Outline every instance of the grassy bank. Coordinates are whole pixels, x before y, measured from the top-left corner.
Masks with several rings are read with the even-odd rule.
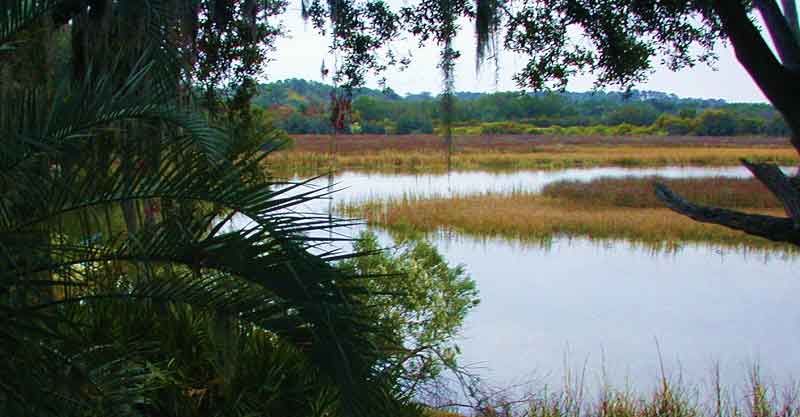
[[[495,171],[525,169],[561,169],[579,167],[615,166],[632,167],[681,166],[725,166],[738,165],[742,158],[762,162],[767,161],[787,165],[794,165],[798,163],[796,152],[789,147],[748,145],[744,146],[732,146],[719,142],[699,143],[692,145],[685,144],[635,143],[628,141],[612,144],[587,142],[581,144],[541,142],[533,140],[526,142],[520,141],[498,146],[464,146],[451,157],[451,168],[462,170],[491,170]],[[425,172],[443,171],[447,169],[447,161],[437,141],[437,148],[426,146],[423,140],[418,147],[394,147],[390,142],[383,148],[367,141],[360,150],[351,143],[336,152],[334,157],[327,151],[307,146],[277,153],[268,158],[269,169],[282,174],[313,174],[335,169],[378,171]]]
[[[718,226],[698,223],[666,209],[652,194],[651,184],[656,178],[642,179],[606,179],[590,182],[562,182],[549,185],[541,194],[518,192],[507,194],[486,194],[422,199],[411,197],[386,201],[369,201],[363,204],[338,207],[346,215],[366,218],[371,224],[401,230],[410,228],[424,232],[432,232],[443,229],[480,237],[499,237],[530,242],[546,241],[556,236],[579,237],[603,240],[622,239],[659,247],[673,247],[688,242],[705,243],[752,248],[791,250],[788,246],[773,243]],[[777,202],[760,189],[761,185],[752,180],[714,178],[710,179],[661,180],[679,191],[703,204],[712,204],[766,214],[783,215],[783,211]]]
[[[661,377],[649,393],[634,392],[629,388],[618,389],[606,384],[595,390],[586,388],[583,374],[576,374],[576,381],[565,381],[564,387],[552,389],[543,388],[533,392],[512,394],[502,389],[495,390],[470,403],[470,407],[447,410],[430,409],[426,417],[461,417],[468,415],[483,417],[700,417],[791,417],[800,415],[800,387],[795,384],[779,386],[765,382],[755,366],[740,387],[731,387],[721,383],[719,371],[712,371],[708,382],[699,386],[692,386],[679,378]]]

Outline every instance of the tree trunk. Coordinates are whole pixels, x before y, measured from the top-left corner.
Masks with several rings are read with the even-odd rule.
[[[781,112],[789,128],[791,135],[789,139],[799,156],[800,156],[800,101],[789,109]]]
[[[800,156],[800,103],[796,102],[800,94],[800,72],[782,65],[775,56],[740,2],[727,0],[713,0],[713,8],[722,22],[725,31],[734,48],[737,59],[769,100],[784,117],[793,133],[791,142]],[[763,6],[766,15],[773,16],[766,21],[771,31],[777,34],[783,33],[789,26],[784,18],[774,16],[774,8]],[[783,48],[789,62],[796,58],[800,63],[800,47],[796,41],[776,34],[785,44]],[[760,0],[766,4],[773,4],[775,0]]]
[[[700,222],[720,225],[749,234],[765,238],[772,241],[790,243],[796,246],[800,246],[800,231],[792,219],[761,215],[743,213],[726,209],[702,206],[690,202],[675,193],[662,184],[655,184],[656,195],[671,209],[694,220]]]
[[[712,7],[719,17],[735,51],[736,57],[774,106],[783,116],[792,132],[790,142],[800,157],[800,104],[797,100],[800,95],[800,41],[797,36],[797,16],[795,7],[788,7],[784,0],[784,16],[775,0],[756,0],[753,4],[762,14],[781,58],[782,63],[777,59],[750,18],[741,2],[728,0],[713,0]],[[661,184],[656,184],[655,189],[657,197],[673,210],[697,221],[719,225],[778,242],[786,242],[800,247],[800,178],[790,178],[776,164],[752,163],[742,160],[743,164],[783,204],[787,217],[778,217],[744,213],[731,210],[698,205],[687,201]]]

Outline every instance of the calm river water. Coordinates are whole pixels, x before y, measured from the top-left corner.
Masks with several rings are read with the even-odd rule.
[[[519,171],[508,173],[495,173],[479,171],[453,172],[449,174],[388,174],[355,172],[349,171],[336,175],[333,181],[334,187],[337,191],[334,197],[337,203],[359,202],[368,199],[390,198],[411,195],[419,197],[457,195],[491,192],[509,192],[515,190],[533,192],[538,192],[547,184],[563,180],[573,180],[588,181],[603,177],[645,177],[657,175],[668,178],[691,178],[715,176],[736,177],[750,177],[749,172],[742,167],[714,168],[676,167],[637,169],[603,167],[599,168],[539,171]],[[327,185],[327,179],[323,178],[314,182],[314,186],[321,187]]]
[[[480,241],[461,237],[435,241],[450,262],[465,264],[479,286],[482,302],[467,320],[462,341],[464,363],[476,364],[491,381],[503,385],[528,381],[559,385],[566,369],[578,373],[585,367],[588,385],[599,383],[604,371],[617,388],[628,383],[638,388],[649,388],[657,383],[660,371],[659,348],[668,375],[696,384],[709,381],[712,366],[719,364],[724,382],[735,385],[744,383],[751,366],[759,365],[765,378],[785,385],[800,369],[800,280],[797,259],[751,254],[706,247],[686,247],[675,253],[656,253],[621,242],[602,245],[585,240],[557,240],[547,249],[512,244],[501,240]]]
[[[476,239],[457,235],[434,238],[435,243],[452,264],[463,263],[480,288],[481,303],[467,319],[461,342],[463,361],[494,384],[503,385],[518,382],[559,385],[566,369],[576,373],[585,370],[588,385],[599,383],[602,376],[619,387],[630,386],[647,389],[656,384],[660,373],[660,356],[668,375],[698,385],[709,381],[712,367],[718,364],[724,381],[732,385],[743,385],[752,366],[758,365],[767,381],[785,384],[800,371],[800,277],[797,273],[800,260],[796,257],[703,246],[688,246],[670,253],[656,252],[624,242],[600,243],[577,239],[556,239],[546,247],[520,244],[497,239]],[[599,168],[556,171],[527,171],[499,174],[467,172],[444,175],[393,175],[346,172],[336,177],[334,203],[412,195],[423,196],[518,190],[536,191],[556,180],[589,180],[600,177],[642,176],[659,175],[667,177],[747,176],[745,169],[670,168],[648,169]],[[323,212],[331,202],[318,201],[306,209]],[[345,232],[355,236],[357,228]]]

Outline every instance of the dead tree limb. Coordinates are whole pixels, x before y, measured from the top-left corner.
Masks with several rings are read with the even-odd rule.
[[[794,213],[800,214],[800,192],[793,184],[791,180],[782,173],[778,167],[771,164],[753,164],[745,161],[745,166],[772,191],[783,203],[787,211],[792,217],[778,217],[765,215],[745,213],[733,210],[699,205],[686,200],[663,184],[655,183],[655,195],[669,208],[696,221],[719,225],[777,242],[786,242],[800,247],[800,229]]]

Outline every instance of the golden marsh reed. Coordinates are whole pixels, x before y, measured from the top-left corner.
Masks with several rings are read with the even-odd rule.
[[[689,200],[699,204],[705,205],[744,209],[779,209],[783,207],[763,184],[753,178],[740,178],[720,177],[673,179],[665,179],[657,176],[648,178],[600,178],[590,182],[572,181],[561,181],[549,184],[542,190],[541,195],[588,207],[664,208],[663,203],[657,199],[653,191],[653,183],[658,182],[665,183],[673,190]]]
[[[580,167],[616,166],[629,167],[684,166],[725,166],[738,165],[743,158],[753,161],[778,163],[784,165],[796,165],[798,161],[796,151],[787,147],[650,146],[622,145],[614,146],[580,145],[549,145],[543,146],[529,145],[528,147],[509,150],[485,148],[465,148],[453,154],[451,160],[451,168],[462,170],[485,170],[502,171],[524,169],[560,169]],[[285,174],[309,174],[341,169],[372,171],[422,172],[440,172],[447,169],[447,162],[443,153],[434,149],[385,149],[341,152],[332,157],[329,153],[299,149],[279,152],[266,158],[269,168],[275,172]]]
[[[660,180],[702,204],[713,204],[763,214],[784,215],[779,203],[760,190],[761,185],[753,180],[722,178],[669,180],[653,178],[624,179],[602,179],[590,182],[558,182],[545,187],[542,193],[514,192],[504,194],[492,193],[446,197],[418,198],[413,196],[383,201],[368,201],[362,204],[339,206],[339,211],[344,214],[364,218],[371,224],[397,230],[412,229],[428,233],[444,229],[479,237],[498,237],[531,242],[539,242],[556,236],[579,237],[604,240],[624,240],[658,246],[668,246],[686,243],[705,243],[726,246],[791,251],[791,247],[770,242],[719,226],[698,223],[675,213],[664,207],[652,194],[652,181]]]

